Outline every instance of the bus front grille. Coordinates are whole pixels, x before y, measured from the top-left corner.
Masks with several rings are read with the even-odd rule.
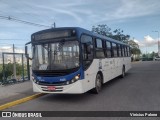
[[[48,89],[48,87],[47,86],[43,86],[40,88],[44,91],[53,92],[62,92],[63,91],[63,87],[55,87],[55,89],[53,90]]]

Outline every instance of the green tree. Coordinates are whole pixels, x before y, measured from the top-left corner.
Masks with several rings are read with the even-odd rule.
[[[117,29],[112,32],[114,33],[111,37],[111,38],[121,41],[125,43],[128,43],[128,41],[130,37],[130,35],[127,35],[123,34],[123,30],[119,29]]]
[[[0,74],[0,82],[2,82],[3,73],[1,71]]]
[[[133,40],[129,40],[128,43],[132,48],[139,48],[139,45]]]
[[[7,78],[13,74],[13,64],[11,63],[9,63],[5,65],[5,70],[4,68],[5,76]]]
[[[93,26],[92,28],[92,32],[94,32],[104,36],[111,36],[112,35],[111,28],[109,28],[106,24],[102,24],[102,25]]]
[[[141,56],[145,58],[146,56],[146,54],[141,54],[143,55]]]
[[[128,41],[130,37],[130,35],[127,35],[123,34],[123,30],[119,29],[117,29],[112,32],[110,26],[109,28],[106,24],[102,24],[102,25],[93,26],[92,28],[92,32],[98,33],[98,34],[112,38],[116,40],[121,41],[127,43],[128,43]]]
[[[13,76],[13,63],[9,63],[4,65],[5,67],[4,69],[5,75],[6,80],[9,76]],[[16,62],[16,75],[21,76],[22,74],[23,69],[21,64],[17,64]],[[3,78],[3,70],[1,70],[0,73],[0,80],[4,79]],[[27,70],[25,69],[27,69],[25,65],[24,68],[24,75],[27,75]]]
[[[141,49],[140,51],[139,46],[134,40],[129,40],[128,43],[129,44],[131,48],[132,60],[137,60],[135,61],[140,60]]]
[[[140,55],[141,53],[140,49],[138,48],[131,48],[131,53],[134,55]]]
[[[155,53],[154,51],[151,53],[143,54],[142,57],[143,60],[154,60],[154,58],[158,56],[158,53]]]

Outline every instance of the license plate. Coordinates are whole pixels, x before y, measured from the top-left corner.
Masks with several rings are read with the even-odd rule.
[[[56,90],[55,86],[48,86],[47,89],[51,91]]]

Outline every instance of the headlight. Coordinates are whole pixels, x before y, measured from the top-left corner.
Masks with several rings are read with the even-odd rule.
[[[36,77],[32,76],[33,83],[34,82],[37,84],[39,84],[39,81],[34,78]]]
[[[79,73],[78,75],[74,76],[75,77],[71,80],[70,81],[66,81],[65,85],[66,83],[66,85],[71,84],[77,81],[78,79],[79,81],[80,75]]]
[[[81,74],[76,75],[71,81],[71,83],[73,83],[77,81],[78,79],[79,81],[80,75]]]
[[[79,74],[74,77],[77,81],[80,77],[80,74]]]

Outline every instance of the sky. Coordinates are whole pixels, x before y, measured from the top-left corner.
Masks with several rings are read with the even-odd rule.
[[[93,25],[103,24],[107,24],[112,30],[119,28],[123,30],[125,35],[126,34],[130,35],[132,39],[139,44],[142,53],[148,53],[153,51],[157,52],[158,50],[157,39],[158,41],[158,33],[160,30],[160,0],[0,0],[0,16],[10,16],[19,19],[39,24],[49,26],[51,27],[43,27],[33,26],[13,21],[0,18],[0,51],[12,51],[12,44],[14,44],[17,52],[24,52],[24,44],[30,41],[30,37],[32,33],[45,29],[52,27],[54,22],[56,23],[56,27],[81,27],[91,31]],[[157,30],[158,32],[152,32]]]

